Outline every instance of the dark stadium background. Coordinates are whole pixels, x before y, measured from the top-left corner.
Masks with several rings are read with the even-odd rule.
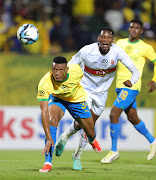
[[[36,99],[37,85],[41,77],[49,70],[51,61],[53,57],[62,54],[69,60],[79,49],[85,45],[96,41],[100,30],[105,26],[109,26],[114,30],[115,34],[114,42],[120,38],[128,36],[127,30],[130,19],[139,18],[144,22],[144,31],[142,38],[156,49],[156,2],[153,0],[90,0],[14,0],[0,0],[0,59],[1,63],[0,70],[1,74],[0,79],[0,105],[38,105]],[[144,70],[143,78],[142,91],[137,97],[138,103],[138,107],[156,107],[156,101],[152,100],[155,98],[155,93],[148,94],[146,85],[151,79],[153,75],[153,65],[148,60]],[[22,45],[17,39],[16,34],[18,27],[25,23],[33,23],[39,30],[39,38],[37,42],[32,45]],[[114,91],[115,87],[115,79],[109,91],[107,106],[111,107],[116,95]]]

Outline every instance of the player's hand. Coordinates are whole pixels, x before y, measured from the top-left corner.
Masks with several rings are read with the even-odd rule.
[[[156,88],[156,82],[152,81],[151,81],[146,85],[151,87],[150,88],[148,91],[149,93],[153,92]]]
[[[41,154],[44,155],[46,152],[47,156],[49,152],[52,145],[54,148],[54,142],[51,138],[50,140],[47,140],[45,147],[42,152]]]
[[[132,87],[132,84],[130,80],[128,80],[122,83],[127,87]]]

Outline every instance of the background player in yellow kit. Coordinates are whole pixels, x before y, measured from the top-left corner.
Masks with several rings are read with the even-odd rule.
[[[133,20],[130,22],[129,31],[129,38],[122,39],[118,40],[116,44],[123,48],[129,56],[133,62],[140,73],[140,79],[130,88],[124,86],[123,82],[131,76],[131,73],[119,62],[118,61],[118,66],[116,80],[116,92],[118,95],[117,99],[115,101],[110,113],[111,125],[110,125],[112,144],[111,151],[100,161],[103,163],[110,163],[118,158],[119,158],[119,153],[117,150],[117,142],[119,134],[120,128],[119,122],[119,118],[122,112],[125,111],[128,120],[133,124],[137,131],[141,133],[144,137],[146,137],[150,144],[151,149],[149,154],[146,160],[150,160],[155,156],[156,152],[156,142],[155,138],[151,135],[145,126],[144,122],[138,117],[137,112],[137,108],[136,97],[139,93],[141,89],[141,80],[144,64],[145,66],[146,59],[148,59],[152,62],[154,63],[154,75],[152,81],[148,82],[148,86],[150,86],[149,92],[153,92],[156,88],[156,54],[151,46],[144,42],[140,39],[140,36],[143,32],[143,24],[141,21],[137,20]]]
[[[52,156],[54,147],[56,140],[56,133],[58,124],[60,120],[64,115],[66,108],[68,110],[75,120],[79,122],[86,134],[91,145],[95,147],[100,145],[95,138],[95,133],[93,120],[90,111],[86,102],[87,95],[83,87],[79,83],[83,75],[82,70],[78,64],[74,64],[67,66],[67,60],[63,57],[56,57],[53,61],[51,70],[43,77],[39,83],[38,88],[38,93],[37,98],[40,103],[42,123],[46,136],[45,143],[45,147],[42,152],[42,154],[45,154],[45,163],[42,169],[39,170],[39,172],[50,172],[52,165],[51,160],[52,162]],[[55,154],[59,156],[59,145],[56,148]],[[75,133],[79,130],[74,129],[71,133]]]

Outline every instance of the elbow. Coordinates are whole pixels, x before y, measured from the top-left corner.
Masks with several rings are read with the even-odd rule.
[[[140,77],[140,72],[138,71],[137,75],[138,73],[137,77],[138,75],[138,81]]]

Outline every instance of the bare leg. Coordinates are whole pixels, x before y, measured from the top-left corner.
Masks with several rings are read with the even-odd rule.
[[[90,142],[94,140],[95,136],[95,132],[93,118],[91,117],[87,118],[84,119],[82,117],[81,119],[79,118],[76,119],[82,127],[88,138]]]

